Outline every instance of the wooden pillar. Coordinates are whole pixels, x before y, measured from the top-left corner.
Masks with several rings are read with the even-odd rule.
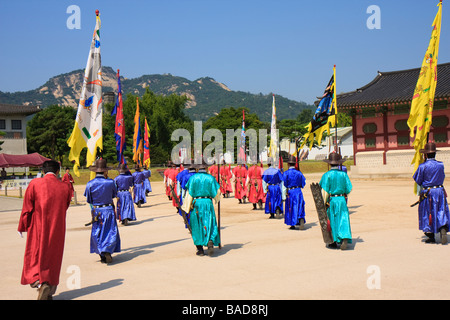
[[[356,115],[354,112],[352,115],[352,125],[353,143],[353,148],[354,160],[354,164],[356,167],[356,162],[357,144],[357,139],[356,122]],[[356,113],[356,110],[355,111]]]
[[[383,128],[384,144],[383,161],[383,165],[386,165],[387,161],[386,160],[386,154],[388,150],[388,134],[387,115],[388,111],[386,107],[386,109],[383,113]]]

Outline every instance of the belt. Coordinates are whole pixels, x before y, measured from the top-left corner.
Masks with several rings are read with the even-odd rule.
[[[92,206],[95,208],[99,208],[111,206],[114,204],[106,204],[105,205],[101,205],[95,206],[96,205]]]
[[[195,197],[192,199],[213,199],[210,197]]]
[[[296,187],[287,188],[287,190],[297,189],[298,188],[302,188],[299,186],[294,186]]]
[[[344,196],[344,197],[348,195],[346,194],[338,194],[334,195],[330,195],[330,197],[337,197]]]
[[[118,192],[124,192],[129,191],[129,189],[126,189],[122,190],[118,190]]]
[[[438,188],[442,188],[445,186],[441,185],[437,185],[439,186],[432,186],[424,188],[424,190],[434,189]]]
[[[276,186],[280,184],[278,184],[267,184],[270,186]]]

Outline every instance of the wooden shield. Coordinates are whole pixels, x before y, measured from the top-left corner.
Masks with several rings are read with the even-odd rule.
[[[326,244],[330,244],[334,242],[330,231],[328,228],[328,219],[327,212],[322,195],[321,186],[317,183],[313,183],[310,185],[316,208],[317,212],[319,221],[321,228],[323,239]]]

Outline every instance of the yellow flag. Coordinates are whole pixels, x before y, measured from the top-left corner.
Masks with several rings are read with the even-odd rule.
[[[415,155],[411,163],[415,165],[414,172],[424,160],[420,152],[425,146],[432,121],[432,116],[437,80],[437,66],[441,25],[442,7],[442,1],[438,5],[439,9],[432,25],[432,32],[430,42],[424,58],[417,83],[412,100],[409,118],[407,122],[410,129],[410,136],[415,137],[413,145],[415,150]]]
[[[79,157],[82,149],[87,148],[87,153],[86,166],[90,167],[95,160],[97,152],[97,148],[103,150],[102,137],[102,77],[100,47],[100,18],[97,13],[96,23],[86,67],[84,79],[73,132],[67,142],[71,149],[69,155],[69,160],[75,162],[73,170],[76,176],[80,176],[79,168],[80,164]]]
[[[311,122],[306,126],[307,132],[303,137],[303,141],[298,151],[303,148],[306,143],[309,143],[309,149],[313,148],[314,139],[320,144],[322,140],[322,136],[325,130],[329,133],[330,131],[330,125],[335,127],[337,116],[336,85],[335,77],[336,73],[336,66],[334,66],[333,71],[333,75],[328,83]]]

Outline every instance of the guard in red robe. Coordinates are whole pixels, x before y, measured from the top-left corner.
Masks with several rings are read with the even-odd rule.
[[[230,180],[232,177],[230,166],[226,164],[224,163],[220,168],[220,190],[224,197],[230,198],[229,197],[230,193],[234,192],[233,191]]]
[[[25,193],[22,211],[19,222],[18,231],[22,236],[22,232],[27,232],[27,236],[21,280],[22,285],[30,284],[32,288],[38,288],[38,300],[50,300],[59,283],[60,273],[63,255],[66,229],[66,212],[69,206],[71,199],[71,190],[68,184],[60,180],[57,176],[59,172],[59,163],[52,160],[44,162],[43,167],[44,177],[39,179],[33,179],[27,188]]]
[[[248,181],[249,195],[248,199],[253,205],[253,210],[256,210],[256,205],[258,202],[260,210],[262,207],[262,203],[265,203],[265,196],[263,188],[262,179],[263,169],[259,165],[255,164],[248,169]]]
[[[73,197],[74,193],[74,188],[73,186],[74,180],[70,173],[70,169],[68,168],[66,168],[66,172],[63,177],[62,181],[68,183],[70,187],[71,191],[71,198]]]
[[[218,176],[219,172],[218,171],[218,167],[214,162],[214,164],[210,166],[208,170],[211,175],[217,180],[215,181],[219,181]]]
[[[238,166],[234,167],[232,171],[233,175],[234,175],[235,191],[235,198],[239,200],[239,203],[242,203],[242,199],[243,200],[245,204],[247,193],[246,183],[248,172],[246,167],[242,164],[238,164]]]

